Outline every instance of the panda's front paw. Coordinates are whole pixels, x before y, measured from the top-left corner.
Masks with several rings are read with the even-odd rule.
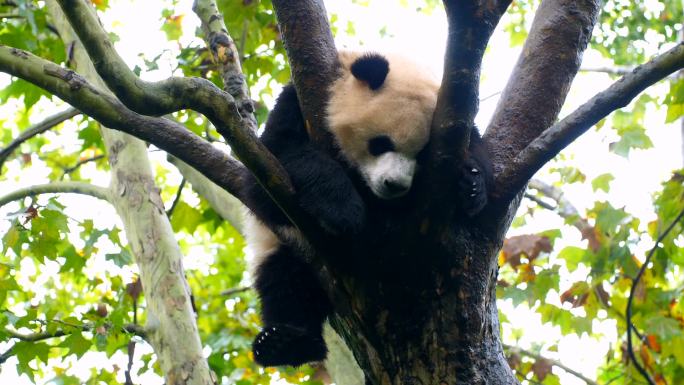
[[[476,215],[483,209],[487,202],[487,189],[485,172],[480,165],[472,159],[467,159],[464,164],[459,182],[459,190],[461,197],[462,206],[466,214],[471,217]]]
[[[293,366],[299,366],[309,362],[325,360],[327,349],[321,333],[313,333],[305,329],[283,324],[279,325],[266,327],[256,336],[252,348],[255,362],[264,367],[288,365]]]

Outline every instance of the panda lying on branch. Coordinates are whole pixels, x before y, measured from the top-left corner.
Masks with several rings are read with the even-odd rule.
[[[418,155],[428,142],[430,127],[440,84],[418,66],[401,57],[372,53],[340,52],[341,75],[331,86],[326,115],[328,127],[337,145],[339,161],[318,149],[309,139],[294,87],[290,85],[285,87],[268,119],[261,141],[279,160],[289,174],[298,195],[300,205],[330,233],[340,236],[352,237],[361,233],[366,221],[366,206],[370,200],[388,201],[408,194],[413,182]],[[285,216],[250,174],[246,176],[246,195],[254,214],[247,217],[247,240],[251,249],[254,284],[261,301],[263,329],[253,343],[254,360],[262,366],[296,365],[324,359],[327,351],[322,335],[322,325],[333,309],[313,270],[305,261],[304,252],[298,245],[296,231]],[[485,175],[487,162],[477,129],[473,127],[468,158],[459,185],[466,190],[464,208],[470,214],[477,212],[486,202]]]

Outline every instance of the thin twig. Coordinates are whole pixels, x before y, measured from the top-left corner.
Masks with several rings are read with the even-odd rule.
[[[557,207],[552,205],[533,195],[529,193],[524,193],[524,197],[534,202],[541,207],[548,210],[556,212],[557,208]]]
[[[74,172],[75,171],[83,165],[90,162],[97,161],[104,158],[105,156],[104,154],[100,154],[91,157],[79,160],[74,166],[68,167],[63,169],[63,173],[60,179],[62,179],[67,175]]]
[[[563,370],[568,373],[573,375],[586,383],[590,385],[599,385],[596,381],[590,379],[574,369],[570,368],[563,364],[559,361],[550,359],[537,354],[519,347],[503,344],[504,348],[510,351],[517,352],[525,356],[527,356],[536,360],[543,360],[547,361],[550,365],[555,366]]]
[[[239,287],[226,290],[221,292],[220,295],[223,296],[231,296],[242,293],[244,292],[252,289],[252,287],[248,286],[244,286],[246,287]]]
[[[23,334],[5,327],[4,332],[8,335],[10,339],[14,339],[25,342],[37,342],[53,338],[57,338],[69,335],[73,333],[73,331],[68,331],[64,329],[60,329],[52,332],[47,331],[28,334]],[[144,327],[134,324],[127,324],[121,328],[122,331],[129,334],[135,335],[145,340],[147,339],[147,333]],[[88,332],[89,331],[93,331],[96,327],[90,324],[82,325],[78,325],[66,324],[69,326],[76,330]],[[6,362],[11,357],[14,355],[13,346],[0,355],[0,365]],[[111,327],[111,325],[103,325],[107,328]],[[67,324],[56,320],[53,321],[55,322]]]
[[[180,201],[183,189],[184,188],[186,183],[186,179],[183,177],[181,181],[177,190],[177,192],[173,202],[170,208],[166,212],[168,217],[171,217],[176,207]]]
[[[81,113],[75,108],[71,107],[61,112],[57,113],[30,127],[24,131],[4,148],[0,150],[0,172],[1,174],[3,164],[16,148],[29,139],[50,129],[63,122]]]
[[[638,362],[634,353],[632,342],[631,328],[632,320],[632,305],[635,292],[640,280],[648,266],[652,257],[658,248],[658,246],[675,226],[684,216],[684,209],[682,209],[678,215],[662,233],[657,239],[653,247],[650,251],[634,279],[630,291],[626,311],[627,335],[627,341],[628,351],[630,358],[639,372],[650,385],[657,385],[645,369]]]

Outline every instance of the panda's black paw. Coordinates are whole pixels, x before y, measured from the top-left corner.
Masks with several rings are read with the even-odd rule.
[[[299,366],[309,362],[325,360],[327,349],[321,333],[313,333],[305,329],[283,324],[264,328],[256,337],[253,343],[252,349],[255,362],[260,365],[265,367],[286,365],[295,366]]]
[[[461,195],[461,200],[463,208],[466,214],[471,217],[476,215],[483,209],[487,202],[487,188],[485,172],[479,164],[471,159],[467,159],[464,164],[462,171],[462,175],[459,181],[459,191]]]

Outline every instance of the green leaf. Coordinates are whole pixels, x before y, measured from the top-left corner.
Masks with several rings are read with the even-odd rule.
[[[68,245],[68,247],[60,255],[65,258],[65,262],[62,265],[60,269],[60,273],[71,271],[78,273],[81,272],[86,263],[86,258],[79,254],[72,245]]]
[[[28,367],[28,363],[34,359],[38,359],[44,363],[48,363],[48,357],[51,347],[45,343],[41,342],[28,342],[20,341],[14,344],[13,351],[17,358],[20,363],[25,363]]]
[[[80,359],[90,348],[92,344],[92,341],[84,338],[81,332],[74,332],[68,336],[65,340],[61,342],[58,346],[68,348],[68,354],[74,354]]]
[[[616,154],[627,158],[631,149],[645,149],[652,148],[653,144],[649,137],[646,134],[645,128],[636,125],[632,125],[618,130],[618,132],[621,136],[620,141],[610,144],[609,149]]]
[[[114,262],[117,266],[122,267],[130,264],[134,261],[130,253],[126,248],[122,248],[119,253],[109,253],[105,255],[106,260]]]
[[[684,115],[684,78],[681,78],[676,81],[670,82],[670,90],[666,98],[665,103],[668,107],[666,118],[666,123],[670,123],[675,121]]]
[[[664,357],[673,356],[679,365],[679,366],[684,367],[684,349],[682,348],[684,345],[684,336],[679,335],[669,340],[664,340],[662,344],[662,353]]]
[[[185,229],[188,233],[192,234],[203,220],[202,215],[198,210],[190,206],[184,202],[180,201],[176,206],[171,217],[171,223],[174,231],[176,232]]]
[[[587,253],[585,249],[573,246],[567,246],[561,250],[558,254],[558,258],[562,259],[566,261],[566,266],[570,272],[575,271],[580,263],[585,261]]]
[[[605,192],[609,192],[610,188],[610,182],[616,178],[611,174],[605,173],[600,175],[592,180],[592,187],[594,192],[598,191],[599,189]]]
[[[183,33],[182,28],[182,23],[183,15],[176,15],[174,16],[170,15],[165,17],[165,21],[161,28],[165,33],[169,41],[177,40],[181,37]]]
[[[649,317],[645,320],[646,330],[647,333],[656,335],[665,340],[675,337],[678,337],[682,335],[682,330],[677,320],[657,314]]]

